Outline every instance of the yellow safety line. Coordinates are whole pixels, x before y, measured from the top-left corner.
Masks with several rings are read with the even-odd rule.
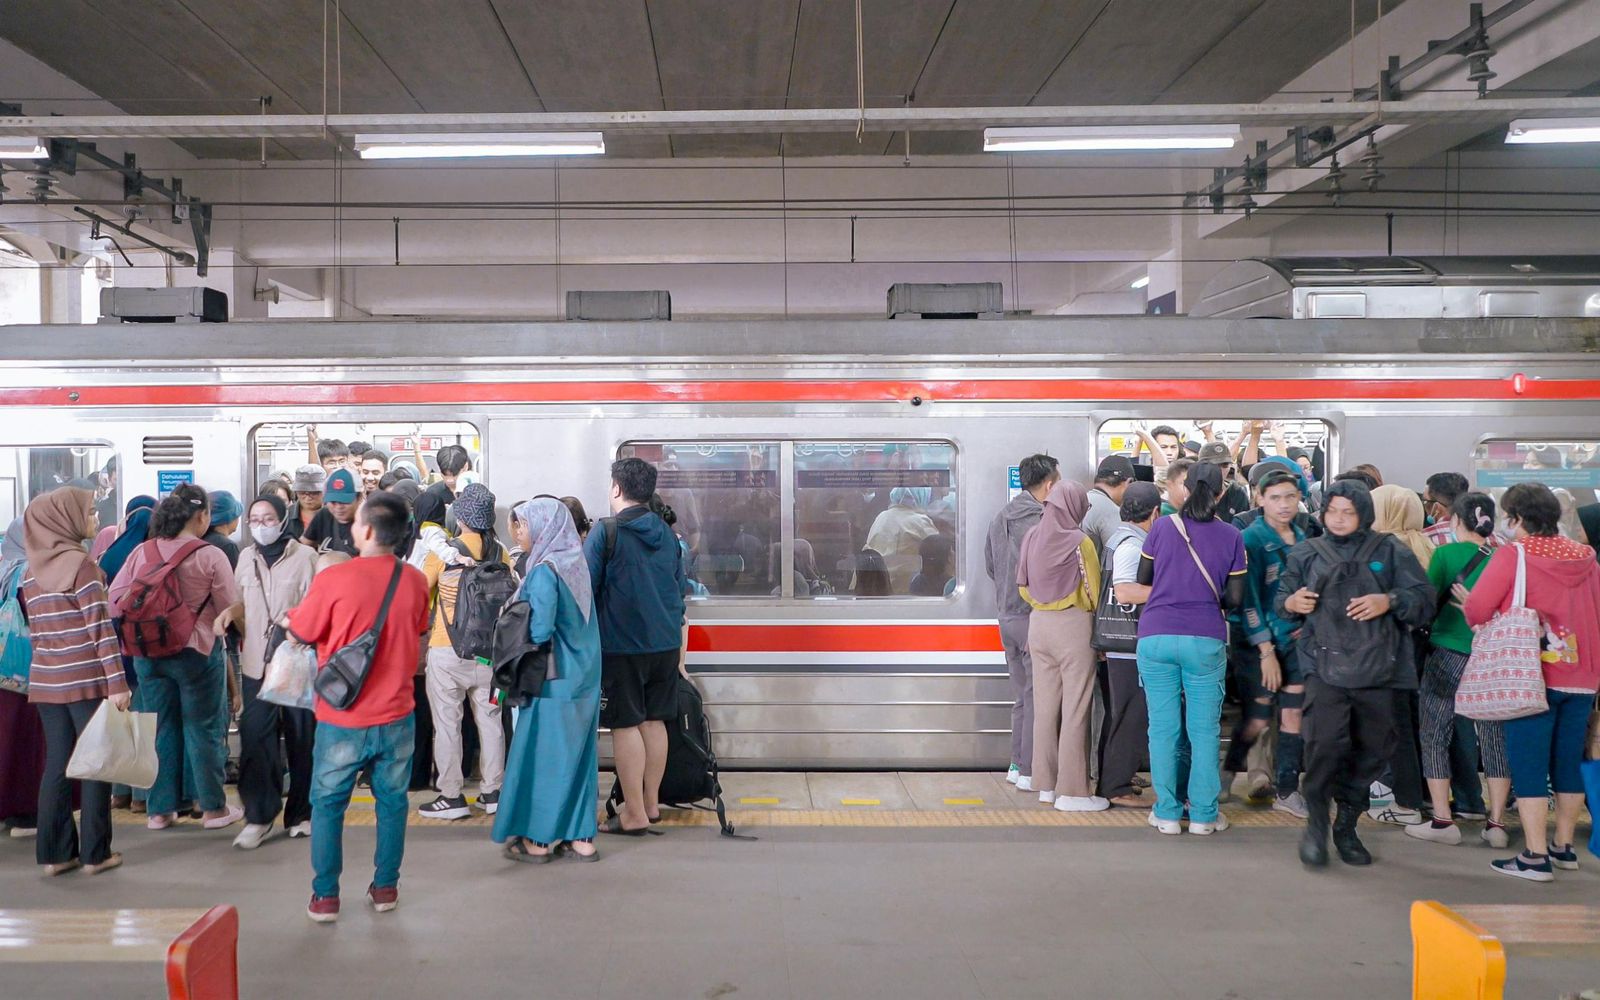
[[[840,801],[843,806],[876,806],[881,805],[881,800],[874,798],[842,798]]]
[[[981,806],[985,804],[985,800],[981,798],[944,798],[943,803],[948,806]]]
[[[742,797],[737,800],[742,805],[778,805],[781,800],[777,797]]]

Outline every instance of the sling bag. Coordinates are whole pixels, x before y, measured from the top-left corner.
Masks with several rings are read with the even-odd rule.
[[[318,696],[331,707],[337,710],[345,710],[352,706],[358,698],[370,670],[376,649],[386,622],[390,607],[404,568],[404,563],[395,558],[395,566],[374,625],[349,643],[333,653],[317,673],[314,685]]]

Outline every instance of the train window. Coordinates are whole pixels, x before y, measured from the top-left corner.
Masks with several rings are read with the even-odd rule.
[[[956,449],[948,442],[797,442],[794,446],[795,596],[801,598],[888,597],[942,597],[954,591],[959,578]]]
[[[1539,482],[1551,488],[1561,502],[1563,513],[1561,525],[1563,533],[1578,541],[1589,542],[1577,517],[1577,508],[1600,501],[1600,441],[1591,440],[1521,439],[1484,440],[1473,453],[1473,478],[1475,485],[1497,499],[1510,486],[1523,482]]]
[[[674,528],[684,543],[686,574],[693,583],[694,597],[773,597],[781,595],[780,444],[768,442],[641,442],[625,444],[618,451],[618,458],[638,457],[658,467],[657,491],[674,512]]]
[[[1326,476],[1331,429],[1326,422],[1313,418],[1267,419],[1115,419],[1102,422],[1097,435],[1095,462],[1114,454],[1133,458],[1137,476],[1165,484],[1164,464],[1180,457],[1196,458],[1204,446],[1218,441],[1227,447],[1232,460],[1232,475],[1242,483],[1245,474],[1254,463],[1275,455],[1294,459],[1313,480]],[[1249,501],[1246,489],[1235,490],[1229,508],[1247,509]],[[1158,449],[1165,462],[1154,461],[1154,454]]]
[[[0,446],[0,531],[9,525],[36,496],[64,485],[78,485],[93,489],[96,494],[96,508],[102,526],[117,525],[120,517],[120,469],[118,456],[110,446],[98,443],[81,444]]]
[[[383,472],[403,470],[422,481],[438,473],[437,452],[448,445],[464,446],[475,474],[481,476],[482,441],[475,425],[460,421],[407,422],[365,421],[361,422],[275,423],[259,425],[254,432],[254,486],[274,476],[289,474],[304,464],[322,464],[330,470],[342,462],[358,473],[362,471],[362,459],[353,455],[343,459],[329,455],[326,461],[318,462],[318,445],[338,445],[336,450],[348,453],[350,444],[358,444],[358,449],[379,459]]]

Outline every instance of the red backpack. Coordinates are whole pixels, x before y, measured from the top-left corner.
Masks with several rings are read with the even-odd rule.
[[[200,613],[210,601],[209,595],[199,608],[190,608],[183,599],[175,572],[179,565],[190,556],[210,544],[200,539],[190,539],[165,562],[161,562],[156,540],[145,542],[145,563],[128,588],[112,605],[116,629],[125,655],[153,659],[173,656],[187,647]]]

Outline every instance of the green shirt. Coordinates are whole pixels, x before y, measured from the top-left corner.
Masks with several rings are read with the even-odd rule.
[[[1439,597],[1440,607],[1431,630],[1432,645],[1466,654],[1471,652],[1473,634],[1460,608],[1455,605],[1450,593],[1455,580],[1479,550],[1479,546],[1466,542],[1454,542],[1437,547],[1428,565],[1428,577]],[[1485,556],[1466,578],[1465,583],[1470,591],[1489,562]]]

